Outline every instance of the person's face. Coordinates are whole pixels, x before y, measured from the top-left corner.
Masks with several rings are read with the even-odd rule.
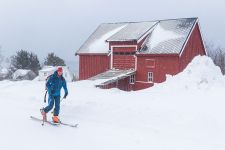
[[[60,76],[64,73],[62,71],[57,71],[58,75]]]

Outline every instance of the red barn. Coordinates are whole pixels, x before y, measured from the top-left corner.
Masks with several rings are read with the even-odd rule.
[[[154,83],[160,83],[166,80],[166,74],[174,75],[182,71],[196,55],[206,55],[206,53],[201,34],[198,21],[198,18],[183,18],[179,19],[173,19],[142,22],[111,23],[102,23],[80,48],[76,53],[79,57],[79,79],[82,80],[89,79],[93,80],[98,79],[102,79],[102,82],[95,86],[103,88],[109,88],[116,87],[122,90],[128,91],[131,90],[140,90],[154,85]]]

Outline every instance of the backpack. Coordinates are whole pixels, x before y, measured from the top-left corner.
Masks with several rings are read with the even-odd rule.
[[[46,79],[45,84],[45,92],[44,99],[44,103],[46,103],[46,97],[48,92],[47,87],[47,83],[50,78],[53,74],[49,75]]]

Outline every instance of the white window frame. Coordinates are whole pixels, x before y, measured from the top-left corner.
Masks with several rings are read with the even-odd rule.
[[[134,75],[130,75],[130,84],[134,84],[135,82],[135,75],[133,74]]]
[[[153,72],[148,72],[147,75],[147,81],[149,82],[153,82],[154,78],[154,76]]]

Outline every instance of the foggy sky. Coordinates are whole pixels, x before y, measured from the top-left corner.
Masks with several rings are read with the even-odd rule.
[[[108,22],[147,21],[162,19],[180,18],[189,17],[199,17],[202,32],[204,40],[210,40],[219,45],[225,48],[225,36],[224,32],[225,24],[225,11],[223,7],[225,6],[225,1],[221,0],[208,1],[204,0],[163,0],[93,0],[0,0],[0,45],[2,48],[2,53],[7,56],[13,55],[17,51],[21,49],[34,52],[39,56],[40,61],[43,61],[49,52],[54,52],[71,64],[73,62],[75,67],[75,58],[74,54],[99,24]]]

